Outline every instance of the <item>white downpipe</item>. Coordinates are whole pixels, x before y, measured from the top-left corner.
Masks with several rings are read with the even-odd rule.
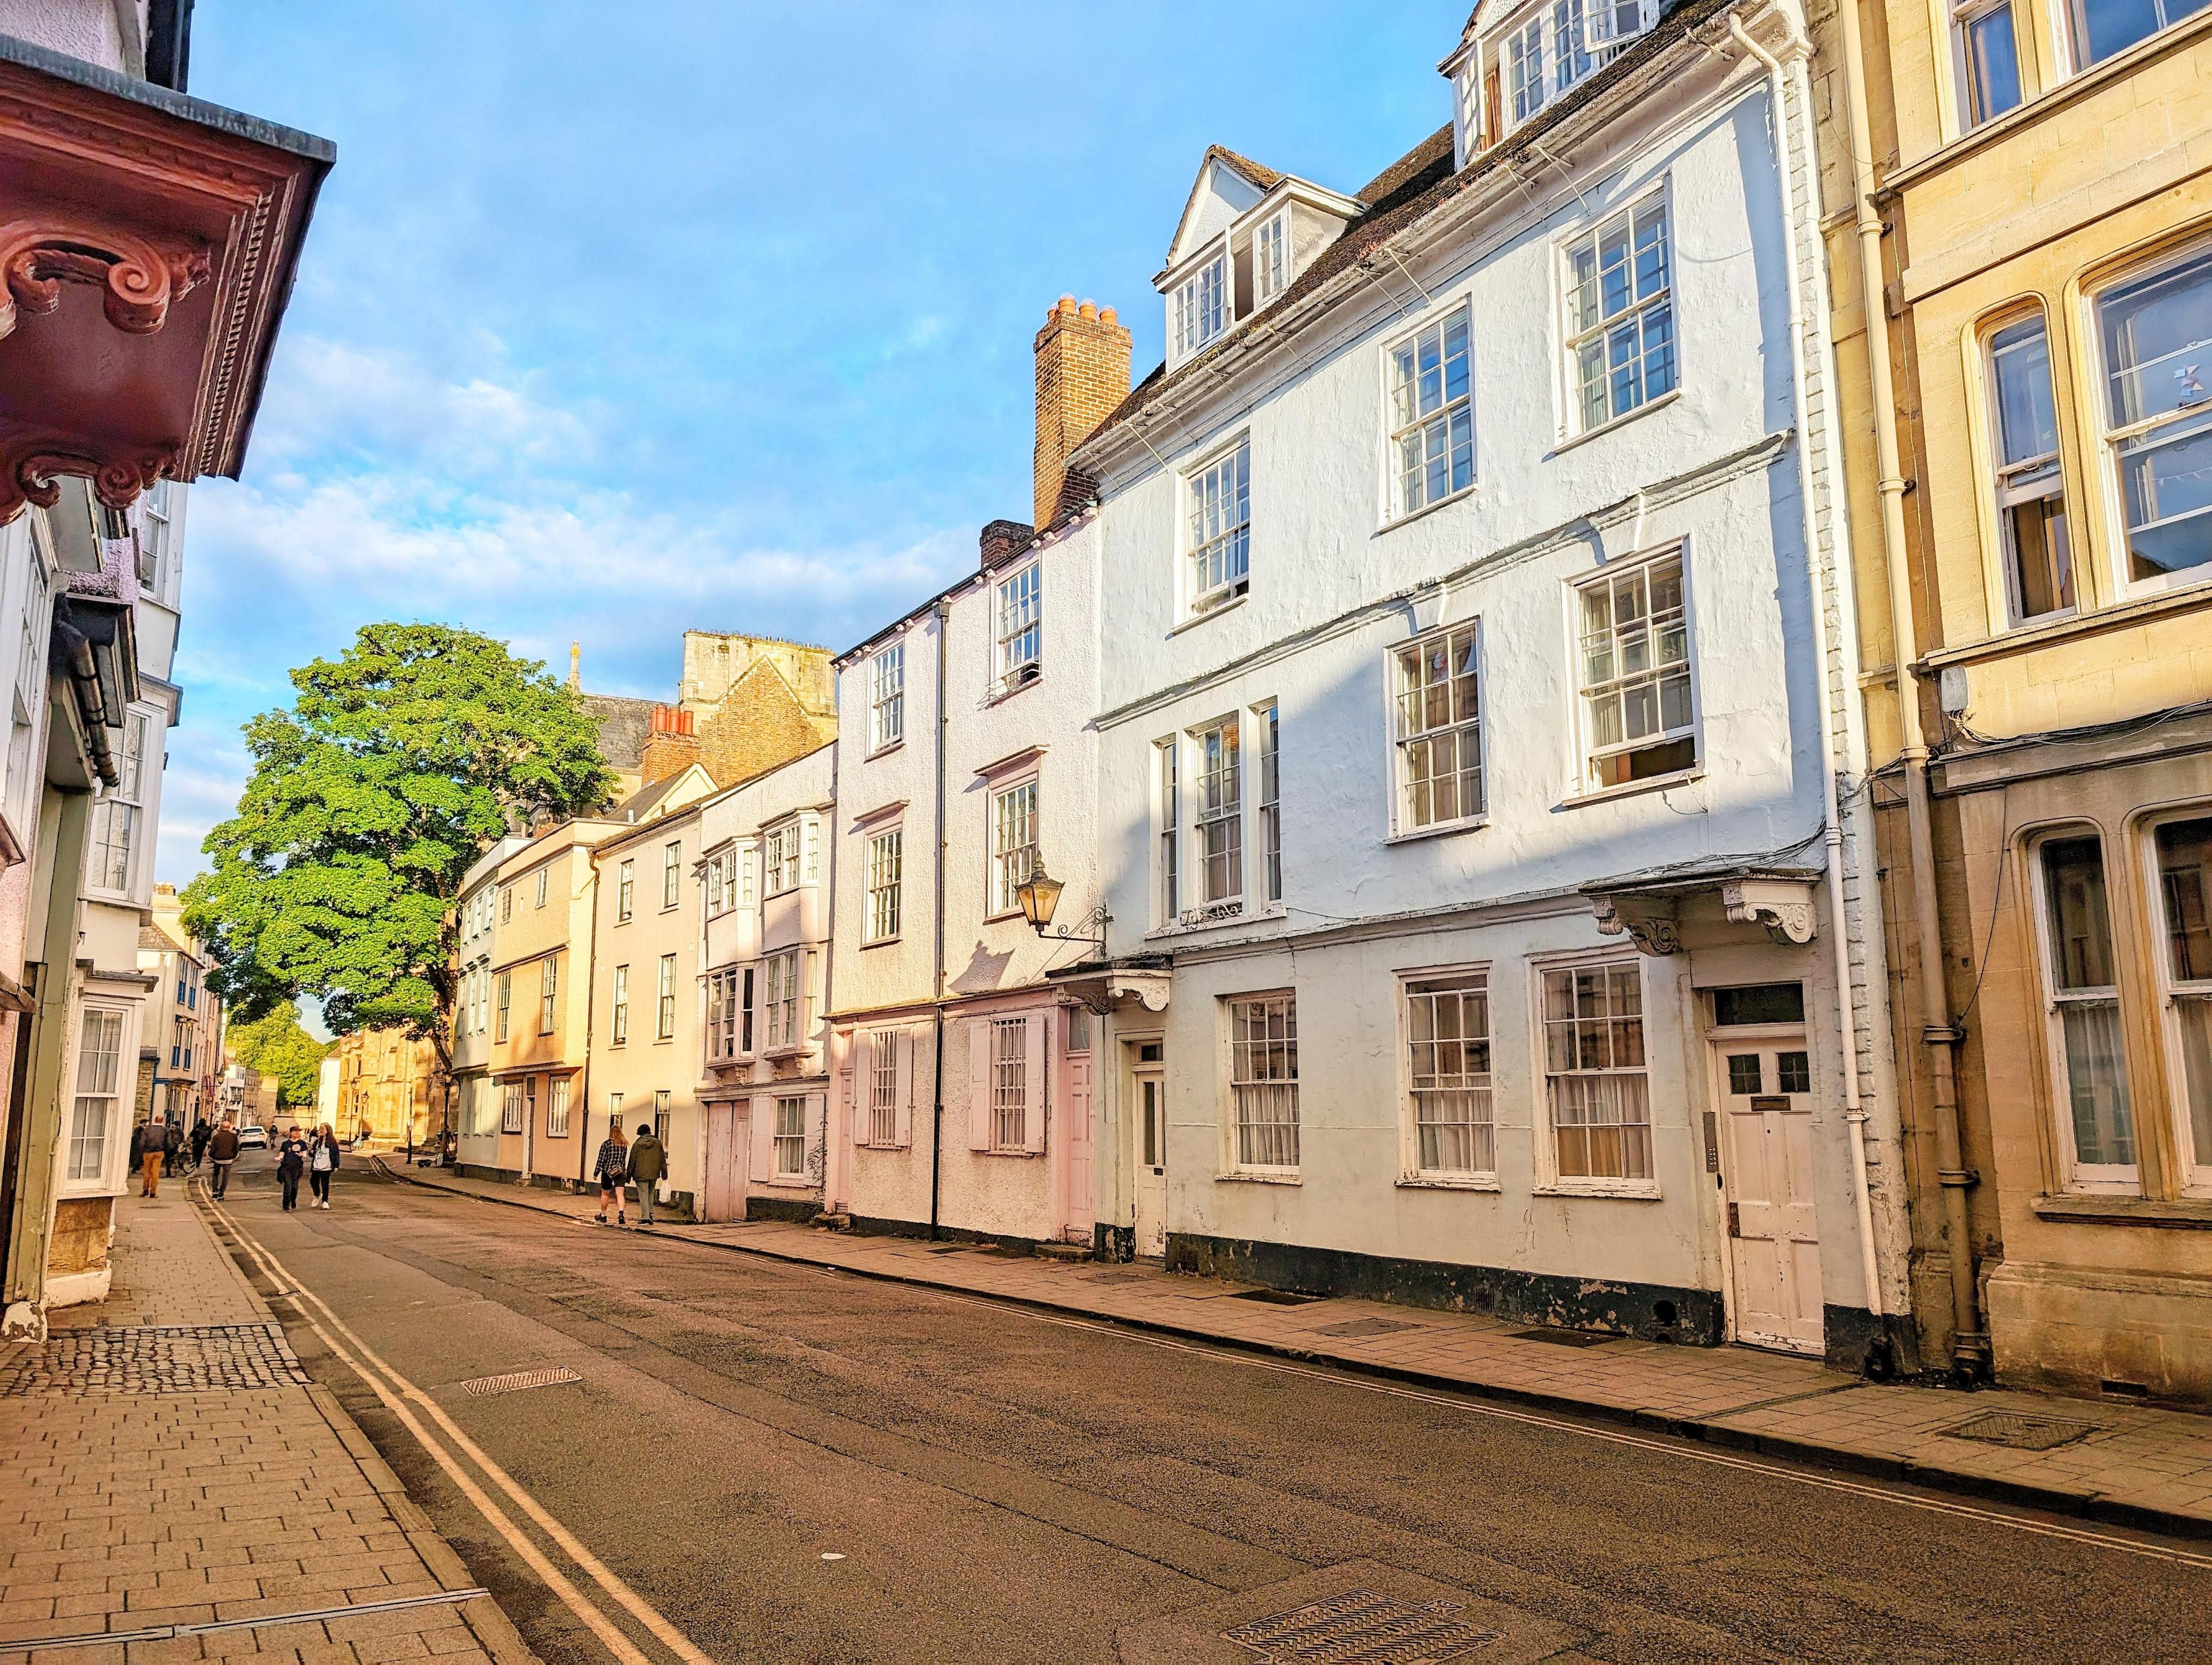
[[[1791,162],[1796,144],[1785,101],[1785,80],[1782,62],[1745,30],[1737,14],[1728,17],[1729,33],[1766,69],[1785,239],[1785,267],[1789,286],[1789,325],[1806,567],[1819,665],[1819,714],[1825,818],[1823,838],[1837,980],[1838,1016],[1857,1224],[1868,1308],[1877,1317],[1883,1314],[1866,1148],[1869,1117],[1862,1101],[1858,1079],[1857,1038],[1842,872],[1842,840],[1829,673],[1832,659],[1815,526],[1810,443],[1808,430],[1803,310],[1797,242],[1799,223]],[[1776,8],[1790,32],[1784,48],[1793,63],[1802,63],[1810,46],[1794,16]]]

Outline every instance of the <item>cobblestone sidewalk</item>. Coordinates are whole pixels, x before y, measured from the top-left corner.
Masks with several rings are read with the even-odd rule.
[[[489,1598],[444,1599],[474,1582],[335,1400],[306,1376],[270,1311],[229,1259],[179,1183],[150,1203],[126,1198],[115,1247],[115,1289],[108,1302],[58,1312],[48,1342],[0,1345],[0,1665],[170,1665],[253,1656],[253,1665],[368,1665],[434,1657],[451,1665],[535,1665],[520,1638]]]
[[[1705,1441],[2116,1523],[2194,1537],[2212,1537],[2212,1416],[2022,1392],[1878,1385],[1825,1370],[1818,1362],[1737,1348],[1687,1348],[1520,1328],[1490,1319],[1346,1298],[1282,1301],[1279,1293],[1139,1266],[1114,1267],[768,1222],[729,1225],[660,1224],[665,1237],[1296,1358],[1535,1407],[1594,1414]],[[378,1163],[387,1175],[465,1195],[587,1221],[596,1198]]]

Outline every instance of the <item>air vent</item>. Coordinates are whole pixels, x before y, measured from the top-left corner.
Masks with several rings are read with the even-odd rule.
[[[1270,1665],[1321,1665],[1326,1662],[1342,1662],[1342,1665],[1428,1665],[1457,1658],[1499,1639],[1499,1633],[1460,1621],[1460,1605],[1441,1601],[1414,1604],[1362,1589],[1252,1621],[1224,1632],[1224,1639],[1255,1653]]]

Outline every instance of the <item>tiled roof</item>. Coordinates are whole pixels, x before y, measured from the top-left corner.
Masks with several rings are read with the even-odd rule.
[[[1208,155],[1222,161],[1263,191],[1273,189],[1288,176],[1278,171],[1268,168],[1218,144],[1209,147]]]
[[[620,772],[635,772],[641,765],[644,750],[650,737],[651,719],[656,701],[585,693],[580,696],[581,703],[598,726],[599,747],[610,767]]]
[[[1102,437],[1147,409],[1166,390],[1208,371],[1213,361],[1254,325],[1297,303],[1472,185],[1524,156],[1545,134],[1609,94],[1614,86],[1705,21],[1739,3],[1741,0],[1682,0],[1663,13],[1652,27],[1611,62],[1455,173],[1453,136],[1449,124],[1423,140],[1356,193],[1365,208],[1267,310],[1239,323],[1213,345],[1169,373],[1164,363],[1150,374],[1072,454],[1078,464]]]

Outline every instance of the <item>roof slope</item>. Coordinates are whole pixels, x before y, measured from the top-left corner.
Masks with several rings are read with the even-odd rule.
[[[644,750],[650,736],[651,720],[656,701],[584,693],[580,697],[585,709],[597,725],[599,747],[608,765],[618,772],[635,772],[641,766]]]

